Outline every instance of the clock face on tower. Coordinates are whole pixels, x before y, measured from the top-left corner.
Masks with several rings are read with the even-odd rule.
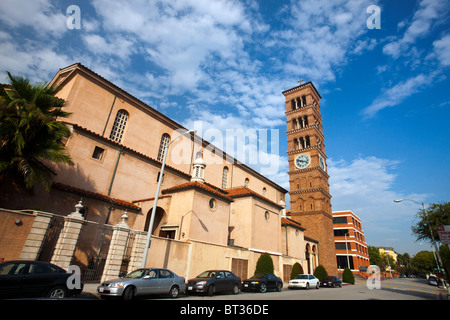
[[[311,160],[308,154],[299,154],[295,159],[295,165],[298,169],[302,169],[306,168],[310,164]]]
[[[320,161],[320,165],[323,171],[324,169],[325,171],[325,162],[322,156],[321,155],[319,159]]]

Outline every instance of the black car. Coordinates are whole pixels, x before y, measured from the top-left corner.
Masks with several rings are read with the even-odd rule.
[[[75,295],[81,293],[83,288],[83,282],[72,283],[70,278],[68,287],[68,278],[72,276],[72,273],[68,273],[63,269],[53,264],[44,262],[19,260],[20,261],[11,261],[0,264],[0,299],[32,297],[39,297],[62,298]]]
[[[241,287],[241,279],[237,276],[231,272],[226,270],[209,270],[203,272],[196,277],[187,281],[186,292],[189,293],[204,293],[212,296],[214,293],[231,291],[234,294],[238,294]]]
[[[250,278],[243,281],[242,284],[242,291],[258,291],[262,293],[266,292],[268,290],[275,290],[279,292],[282,290],[283,284],[282,279],[272,274],[256,274]]]
[[[338,287],[342,287],[342,282],[338,277],[334,276],[327,276],[329,277],[325,277],[320,283],[320,286],[325,287],[334,287],[332,288]]]

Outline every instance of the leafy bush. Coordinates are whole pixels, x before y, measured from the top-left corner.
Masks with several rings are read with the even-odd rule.
[[[291,273],[290,279],[292,279],[296,278],[298,274],[302,274],[303,273],[303,269],[301,265],[297,262],[293,265],[293,267]]]
[[[343,282],[353,284],[355,283],[355,279],[353,274],[349,268],[345,268],[343,274]]]
[[[320,280],[321,281],[323,281],[324,278],[328,276],[328,274],[325,268],[321,265],[318,265],[314,271],[314,276]]]
[[[271,257],[268,253],[262,253],[260,257],[257,262],[255,273],[255,274],[262,273],[269,273],[273,274],[274,272],[274,268],[273,261]]]

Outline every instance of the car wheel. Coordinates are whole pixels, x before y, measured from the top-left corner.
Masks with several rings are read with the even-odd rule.
[[[179,290],[178,286],[173,286],[170,290],[170,297],[173,298],[177,298],[179,294]]]
[[[321,283],[317,282],[316,287],[316,289],[319,289],[320,288],[320,284]]]
[[[214,285],[210,285],[208,288],[207,293],[208,296],[212,296],[214,293]]]
[[[261,293],[265,293],[267,291],[267,287],[266,287],[265,283],[261,283],[260,285],[260,289],[259,292]]]
[[[279,292],[283,291],[282,290],[282,284],[281,283],[277,283],[276,290]]]
[[[232,293],[236,295],[237,294],[239,293],[239,288],[237,284],[234,284],[233,288]]]
[[[67,289],[63,286],[57,286],[53,288],[48,292],[47,297],[54,298],[65,298],[67,295]]]
[[[309,283],[310,282],[307,282],[306,285],[306,289],[309,290],[309,286],[310,288]]]
[[[130,286],[128,287],[127,287],[123,293],[123,296],[122,296],[124,300],[132,300],[134,297],[135,292],[135,288],[131,286]]]

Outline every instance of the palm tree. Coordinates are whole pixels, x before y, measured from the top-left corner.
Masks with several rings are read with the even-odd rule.
[[[45,84],[31,84],[29,80],[22,77],[14,77],[7,71],[10,81],[10,85],[0,86],[0,182],[4,183],[7,177],[19,177],[29,190],[37,183],[41,183],[49,192],[52,178],[56,173],[50,168],[50,163],[62,163],[73,165],[70,156],[66,151],[63,141],[70,136],[70,130],[62,123],[57,121],[57,117],[68,117],[70,114],[62,110],[65,101],[55,96],[60,88],[50,87]]]

